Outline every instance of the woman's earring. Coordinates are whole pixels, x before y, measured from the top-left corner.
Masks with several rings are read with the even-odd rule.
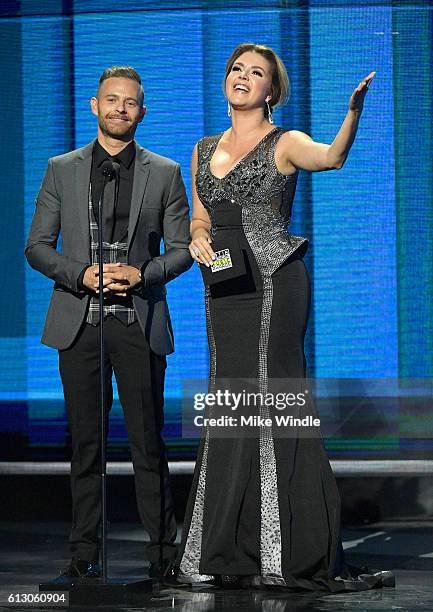
[[[228,117],[231,117],[231,106],[229,101],[228,100],[228,104],[227,113]]]
[[[269,105],[268,99],[267,101],[266,99],[267,112],[268,116],[268,120],[270,124],[273,124],[273,119],[271,109]]]

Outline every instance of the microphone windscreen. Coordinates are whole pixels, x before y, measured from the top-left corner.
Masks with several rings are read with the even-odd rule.
[[[103,175],[103,176],[111,178],[114,174],[113,166],[113,162],[109,160],[105,160],[100,167],[100,170]]]

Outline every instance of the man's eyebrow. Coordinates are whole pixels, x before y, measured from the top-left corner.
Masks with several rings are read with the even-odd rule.
[[[104,94],[104,97],[120,97],[120,94],[112,93],[108,93]],[[128,100],[132,100],[137,102],[138,100],[138,98],[130,96],[129,96],[124,99]]]

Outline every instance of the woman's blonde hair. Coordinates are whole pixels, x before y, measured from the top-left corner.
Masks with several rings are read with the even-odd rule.
[[[282,61],[276,52],[271,48],[265,45],[261,45],[252,43],[242,43],[237,46],[232,53],[226,63],[225,75],[223,85],[223,90],[225,95],[225,86],[226,80],[234,64],[241,55],[246,52],[255,52],[261,55],[270,63],[272,72],[271,87],[271,98],[269,101],[269,105],[272,110],[277,107],[284,105],[288,100],[290,95],[290,84],[288,75],[285,67]],[[267,118],[267,108],[265,104],[265,117]]]

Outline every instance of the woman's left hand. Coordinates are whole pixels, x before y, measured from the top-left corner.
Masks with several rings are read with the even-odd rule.
[[[362,111],[365,97],[371,82],[375,76],[376,72],[369,72],[369,75],[363,79],[353,92],[349,102],[349,110],[355,111],[360,113]]]

